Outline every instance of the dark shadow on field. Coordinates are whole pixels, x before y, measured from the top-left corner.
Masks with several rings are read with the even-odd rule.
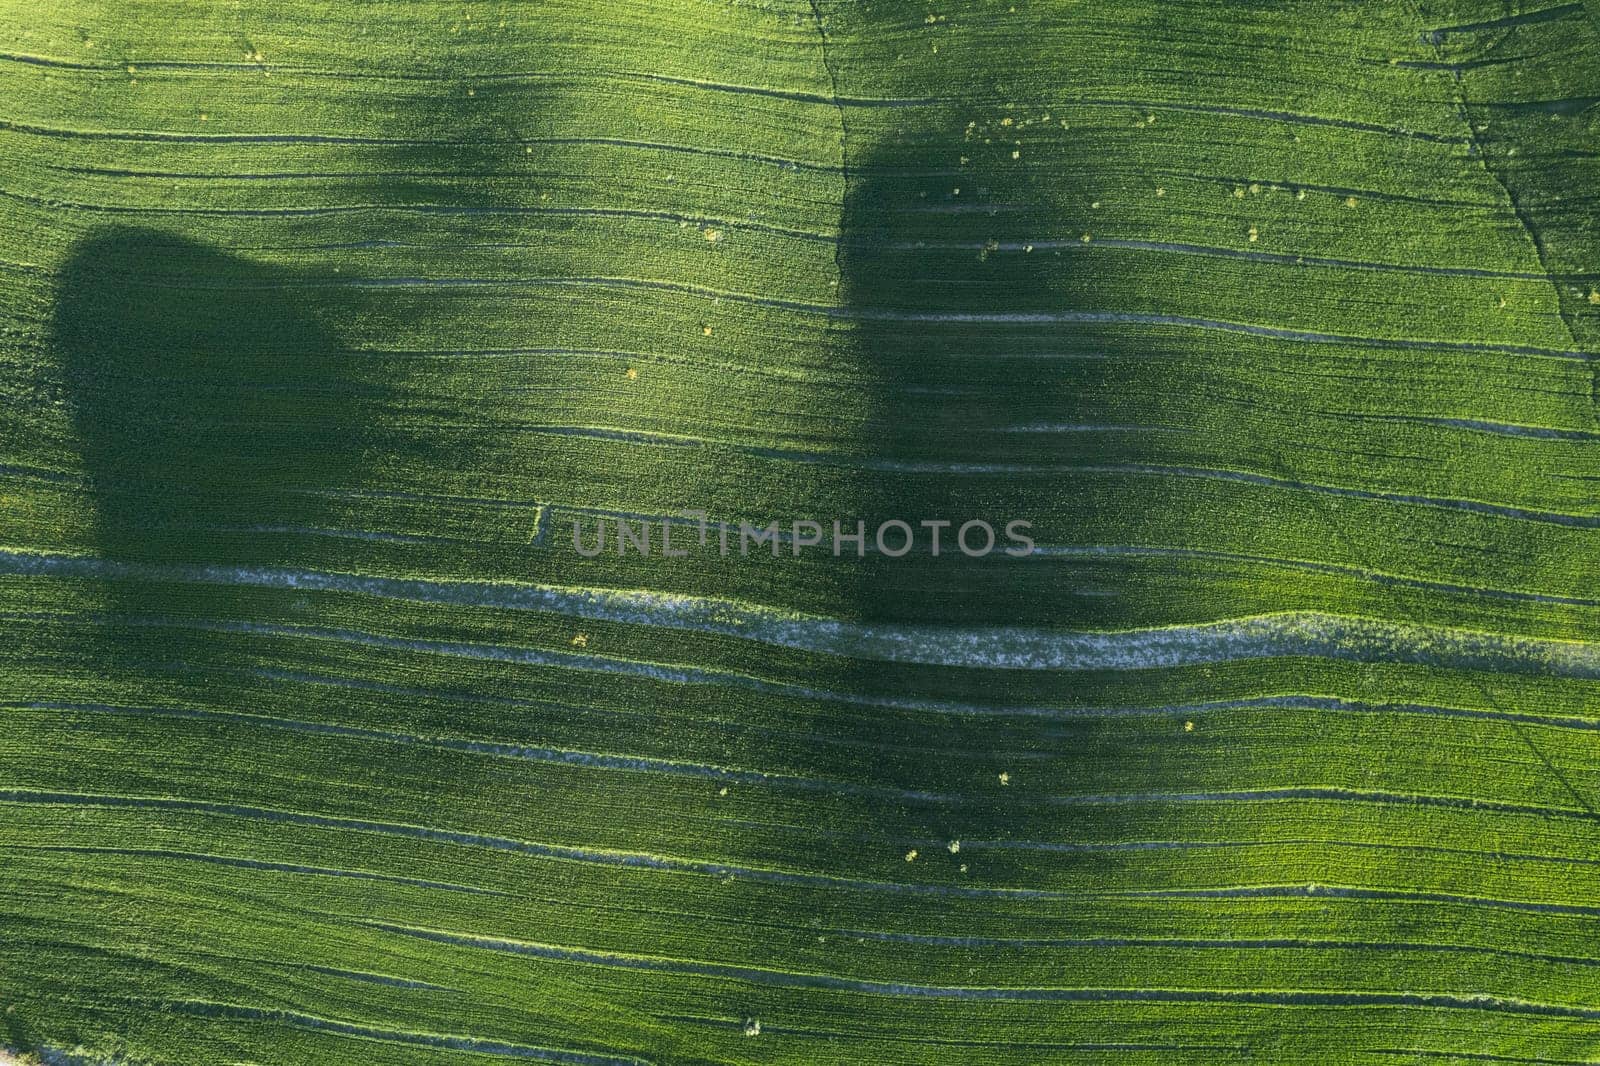
[[[149,623],[195,614],[206,624],[234,624],[250,616],[249,601],[260,593],[245,583],[172,584],[151,580],[152,567],[251,569],[304,565],[307,546],[341,534],[332,488],[355,488],[371,458],[409,445],[385,429],[396,392],[328,327],[338,314],[316,278],[243,258],[194,241],[147,229],[118,227],[83,239],[63,269],[54,336],[94,508],[95,555],[128,571],[105,585],[104,621],[76,652],[114,703],[206,690],[212,649],[227,639]]]
[[[917,529],[917,549],[897,559],[870,551],[858,567],[846,613],[864,626],[1116,628],[1126,623],[1116,574],[1069,553],[1008,557],[1005,524],[1024,519],[1040,548],[1112,542],[1138,510],[1077,468],[1139,459],[1159,447],[1128,411],[1138,400],[1160,404],[1160,371],[1108,325],[1063,320],[1064,313],[1115,308],[1115,279],[1087,275],[1077,221],[1095,197],[1078,159],[1030,169],[1013,162],[1011,139],[993,147],[964,140],[959,130],[939,143],[888,147],[851,166],[840,263],[853,357],[873,399],[859,452],[854,506],[870,532],[883,520],[947,520],[939,558],[930,555],[927,530]],[[1040,797],[1132,791],[1158,777],[1163,748],[1103,717],[951,713],[892,706],[896,703],[1065,709],[1106,699],[1105,676],[966,665],[916,665],[850,659],[827,686],[862,699],[826,711],[840,748],[885,798],[846,804],[840,835],[871,835],[854,845],[895,860],[916,846],[915,865],[891,862],[890,872],[904,879],[1014,885],[1093,884],[1107,876],[1106,853],[985,849],[981,842],[1027,840],[1066,843],[1115,839],[1126,808],[1101,805],[1052,807]],[[998,542],[987,556],[969,559],[954,542],[960,525],[978,518],[993,526]],[[926,659],[985,651],[936,637],[926,643]],[[913,793],[961,798],[954,802],[892,798]]]
[[[92,500],[94,553],[115,564],[246,569],[303,567],[356,572],[405,565],[429,549],[428,539],[395,532],[363,493],[370,489],[427,492],[432,471],[516,468],[527,447],[443,364],[410,358],[405,351],[359,350],[346,336],[382,344],[389,330],[456,314],[454,289],[385,285],[385,277],[416,271],[387,245],[412,253],[404,232],[357,212],[339,236],[385,238],[329,245],[340,260],[306,247],[304,227],[288,228],[266,211],[260,229],[230,218],[217,241],[150,228],[116,226],[89,233],[72,249],[60,276],[53,337]],[[505,160],[526,158],[510,114],[526,122],[525,100],[489,87],[466,108],[451,95],[400,102],[380,117],[397,135],[383,154],[330,155],[327,169],[351,174],[332,202],[377,207],[416,206],[426,218],[452,209],[472,213],[508,196]],[[192,615],[208,621],[248,619],[268,596],[246,584],[163,584],[133,579],[108,582],[104,624],[77,655],[114,690],[132,691],[158,675],[157,688],[225,689],[228,681],[205,677],[208,661],[236,670],[241,658],[225,636],[127,625],[127,620]],[[279,250],[267,263],[257,247]]]
[[[365,374],[359,354],[344,348],[320,319],[315,281],[155,231],[119,228],[81,243],[64,270],[55,330],[74,404],[75,423],[97,510],[97,542],[104,557],[122,562],[264,566],[293,564],[293,531],[325,528],[328,508],[317,488],[358,483],[363,457],[395,447],[380,427],[395,390]]]

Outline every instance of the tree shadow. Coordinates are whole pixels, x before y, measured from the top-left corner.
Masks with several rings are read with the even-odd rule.
[[[1124,497],[1104,468],[1159,459],[1163,448],[1163,367],[1132,343],[1123,325],[1096,316],[1114,303],[1119,281],[1073,225],[1094,199],[1092,167],[1081,160],[1034,169],[1015,164],[1011,143],[978,147],[956,134],[930,144],[886,145],[851,165],[840,258],[849,352],[871,401],[853,456],[855,477],[848,504],[869,530],[866,558],[843,560],[855,570],[843,614],[864,627],[927,627],[918,663],[845,659],[828,686],[854,698],[812,728],[855,750],[883,797],[864,824],[856,808],[835,827],[845,836],[870,823],[879,861],[918,854],[903,875],[961,884],[1102,883],[1115,859],[1102,852],[1027,847],[1114,840],[1128,816],[1125,804],[1052,806],[1051,797],[1133,791],[1165,774],[1171,748],[1124,720],[1070,712],[1114,697],[1117,681],[1105,674],[1010,668],[999,654],[936,634],[956,628],[1018,626],[1073,631],[1139,625],[1138,608],[1123,597],[1125,574],[1074,547],[1128,542],[1152,503]],[[893,518],[916,530],[915,548],[896,558],[874,549],[871,530]],[[957,536],[973,519],[988,523],[996,539],[982,556],[966,555]],[[1006,527],[1019,519],[1037,548],[1026,557]],[[937,558],[924,520],[944,520]],[[989,543],[981,526],[968,541],[975,550]]]
[[[102,567],[103,616],[75,653],[80,672],[125,703],[134,692],[202,694],[208,659],[227,674],[225,640],[142,624],[166,616],[228,625],[284,611],[282,590],[262,591],[259,570],[377,572],[423,566],[446,539],[408,528],[402,500],[440,470],[486,470],[501,478],[532,464],[525,436],[509,431],[445,359],[419,359],[398,339],[391,350],[373,349],[373,338],[417,332],[418,322],[459,320],[459,290],[408,277],[416,250],[408,241],[360,240],[319,250],[292,217],[222,213],[213,234],[120,225],[93,231],[72,247],[59,276],[52,337],[82,463],[92,517],[86,534]],[[373,153],[349,150],[328,168],[356,167],[341,194],[351,205],[350,237],[392,232],[391,208],[417,208],[417,218],[470,217],[514,196],[505,160],[525,158],[520,136],[505,116],[525,116],[526,102],[505,88],[488,87],[470,109],[445,94],[392,101],[380,118],[402,135]],[[503,545],[475,545],[462,538],[458,554],[477,563],[503,557]],[[442,238],[430,230],[417,248]],[[363,277],[340,268],[353,260]]]
[[[254,262],[162,232],[129,228],[98,233],[79,244],[62,273],[55,336],[74,403],[74,420],[96,509],[95,540],[104,558],[129,563],[271,566],[295,563],[292,532],[326,528],[330,507],[314,487],[359,484],[363,457],[395,445],[381,427],[396,390],[366,373],[359,353],[350,350],[322,323],[312,282],[283,269]]]
[[[162,623],[181,616],[205,626],[242,624],[260,593],[248,573],[306,564],[307,545],[345,534],[329,487],[359,486],[369,456],[401,449],[385,412],[397,396],[327,324],[335,318],[314,277],[236,256],[187,238],[128,226],[96,232],[77,244],[61,273],[54,334],[93,510],[91,542],[102,567],[102,615],[73,651],[81,674],[107,703],[204,697],[218,640],[174,631]],[[210,571],[210,580],[192,583],[196,570]]]

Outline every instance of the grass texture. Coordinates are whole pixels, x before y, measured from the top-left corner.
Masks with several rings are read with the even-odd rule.
[[[1600,478],[1594,357],[1600,350],[1600,9],[1589,3],[1066,0],[0,0],[0,1042],[59,1062],[282,1066],[474,1063],[1439,1064],[1591,1062],[1600,1051]],[[697,510],[719,520],[1030,519],[1036,555],[580,557],[571,524]]]

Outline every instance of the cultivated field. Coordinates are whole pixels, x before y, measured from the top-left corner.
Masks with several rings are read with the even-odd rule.
[[[565,1063],[1350,1064],[1584,1063],[1600,1055],[1600,485],[1594,356],[1600,351],[1600,9],[1585,3],[868,0],[0,0],[0,1044],[83,1063],[392,1066],[519,1059]],[[795,550],[793,520],[953,521],[941,554]],[[1034,554],[967,556],[949,538],[968,520],[1031,522]],[[616,520],[674,524],[682,558],[616,553]],[[691,512],[791,537],[725,558]],[[573,523],[614,533],[593,559],[573,549]]]

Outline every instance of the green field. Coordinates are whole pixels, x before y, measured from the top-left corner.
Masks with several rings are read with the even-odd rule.
[[[0,0],[0,1046],[75,1066],[388,1066],[476,1062],[1424,1066],[1600,1060],[1600,4],[1174,0]],[[682,559],[576,552],[572,525],[674,517],[689,544],[696,510],[718,521],[1030,520],[1032,556],[690,550]]]

